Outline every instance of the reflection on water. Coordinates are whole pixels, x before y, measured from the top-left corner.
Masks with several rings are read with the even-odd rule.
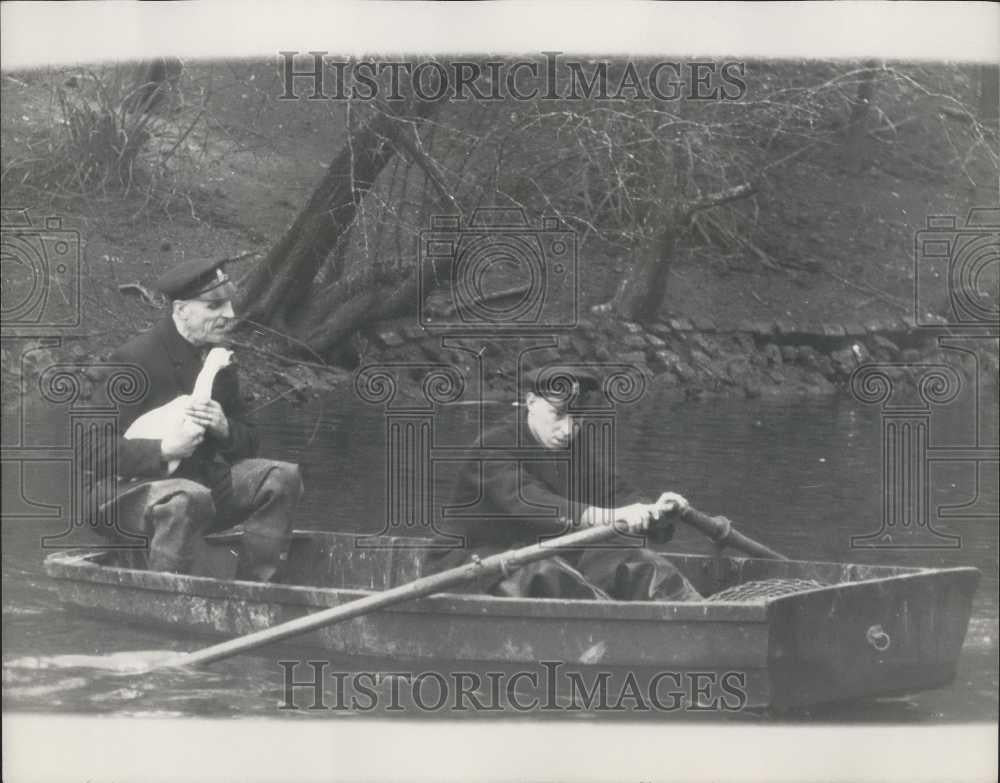
[[[994,719],[997,706],[997,519],[952,520],[938,528],[963,537],[960,550],[852,550],[851,537],[879,531],[882,511],[880,424],[877,411],[840,400],[805,401],[777,404],[761,401],[661,404],[654,398],[618,413],[618,465],[635,483],[653,493],[669,489],[681,492],[698,508],[731,517],[745,533],[794,558],[913,565],[978,567],[983,573],[956,683],[950,688],[906,698],[828,708],[806,716],[826,720],[912,721]],[[300,717],[355,715],[364,710],[284,710],[282,671],[276,661],[290,651],[267,651],[223,661],[199,671],[169,670],[140,676],[93,665],[89,656],[144,650],[192,650],[209,640],[178,637],[167,629],[148,629],[84,617],[59,605],[41,568],[40,537],[65,530],[64,520],[5,520],[3,527],[4,708],[146,715],[266,715]],[[300,409],[276,404],[261,412],[266,455],[300,462],[305,468],[307,490],[300,526],[381,533],[386,499],[384,464],[385,420],[380,412],[351,401],[326,400]],[[983,477],[952,465],[931,473],[933,505],[964,503],[980,492],[979,508],[997,509],[996,475]],[[477,410],[468,406],[453,406],[435,419],[436,444],[469,443],[478,425]],[[937,410],[931,437],[940,446],[968,431],[964,410]],[[710,546],[694,532],[679,529],[673,549],[706,553]],[[442,465],[434,472],[437,500],[447,499],[454,467]],[[377,669],[375,663],[355,660],[333,661],[331,669]],[[628,713],[629,719],[664,716]],[[425,531],[401,529],[393,532],[413,534]]]

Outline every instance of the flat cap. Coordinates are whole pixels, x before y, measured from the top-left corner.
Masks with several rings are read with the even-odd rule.
[[[586,365],[550,364],[533,369],[522,374],[520,386],[521,393],[532,393],[553,401],[579,401],[589,393],[601,389],[601,381]]]
[[[182,262],[173,266],[154,282],[154,287],[173,300],[231,300],[235,294],[235,288],[221,268],[229,259],[222,259],[195,259]]]

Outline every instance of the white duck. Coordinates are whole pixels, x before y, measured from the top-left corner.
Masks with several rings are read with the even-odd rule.
[[[203,427],[189,420],[183,413],[191,399],[206,402],[210,399],[215,378],[218,372],[232,363],[233,351],[224,348],[216,347],[209,351],[195,381],[192,395],[181,395],[159,407],[146,412],[130,425],[124,436],[128,439],[163,439],[167,433],[179,427],[197,433],[203,431]],[[168,462],[168,474],[172,474],[177,468],[182,460],[176,459]]]

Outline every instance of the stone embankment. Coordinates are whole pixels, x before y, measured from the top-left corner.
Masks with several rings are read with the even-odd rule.
[[[469,377],[478,358],[484,363],[488,389],[505,397],[511,395],[519,354],[532,348],[521,369],[556,362],[628,365],[646,375],[648,386],[662,396],[679,400],[719,397],[746,398],[787,398],[828,395],[849,391],[851,374],[861,365],[888,363],[891,377],[918,379],[920,365],[943,363],[955,367],[969,379],[997,383],[997,339],[981,341],[977,357],[941,347],[937,338],[948,333],[945,328],[924,328],[908,318],[886,318],[864,323],[799,324],[780,320],[721,325],[708,318],[673,318],[645,325],[621,321],[605,315],[580,320],[574,330],[551,333],[549,343],[558,347],[536,348],[545,341],[543,334],[510,338],[444,336],[407,321],[386,322],[359,341],[361,366],[385,363],[444,363]],[[258,354],[245,348],[240,352],[246,399],[258,402],[283,398],[299,404],[326,393],[341,393],[351,387],[352,372],[265,350]],[[100,361],[76,343],[69,346],[35,348],[18,357],[4,355],[4,383],[32,397],[38,394],[43,373],[56,364],[76,376],[81,400],[88,400],[103,378]],[[414,372],[412,393],[420,394],[420,373]],[[17,405],[16,392],[4,401]]]
[[[846,389],[853,371],[862,364],[944,362],[963,366],[961,358],[937,345],[942,329],[918,326],[912,318],[885,318],[862,323],[799,324],[781,320],[748,322],[722,327],[709,318],[673,318],[646,325],[619,321],[607,316],[580,320],[575,330],[552,334],[560,347],[531,352],[531,365],[556,361],[630,364],[645,374],[655,388],[671,390],[679,398],[831,395]],[[444,338],[411,323],[387,324],[371,334],[363,358],[364,364],[383,362],[430,361],[450,364],[464,371],[471,369],[471,357],[485,348],[491,355],[488,367],[496,370],[507,362],[509,371],[487,378],[497,390],[510,386],[516,353],[539,340],[528,337],[513,341],[454,337]],[[995,347],[986,361],[995,367]],[[969,375],[975,367],[962,366]]]

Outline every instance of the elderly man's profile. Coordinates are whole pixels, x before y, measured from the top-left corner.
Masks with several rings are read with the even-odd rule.
[[[99,481],[118,481],[114,499],[120,533],[143,535],[148,539],[148,565],[151,570],[189,574],[204,535],[241,524],[243,529],[236,578],[268,582],[280,577],[290,541],[292,519],[303,488],[297,464],[257,458],[258,438],[241,396],[236,369],[222,347],[235,319],[232,301],[236,289],[221,269],[226,260],[200,259],[177,264],[156,281],[156,286],[171,302],[169,313],[152,329],[129,340],[112,354],[111,362],[135,367],[144,374],[149,388],[142,400],[121,409],[115,459],[107,453],[84,479],[90,493]],[[107,535],[117,535],[108,525],[94,525]],[[108,475],[116,461],[117,476]]]

